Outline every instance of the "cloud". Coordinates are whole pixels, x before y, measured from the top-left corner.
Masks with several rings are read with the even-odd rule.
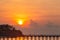
[[[30,21],[30,25],[28,25],[32,28],[27,28],[23,29],[25,28],[21,29],[25,35],[26,34],[28,33],[29,34],[36,34],[41,35],[39,34],[51,35],[59,35],[60,33],[59,29],[60,31],[60,25],[54,24],[56,23],[48,22],[45,24],[47,25],[41,26],[41,24],[39,25],[40,24],[35,21],[31,20]]]
[[[39,24],[36,22],[32,20],[30,20],[30,26],[34,28],[35,26],[35,28],[39,27]]]

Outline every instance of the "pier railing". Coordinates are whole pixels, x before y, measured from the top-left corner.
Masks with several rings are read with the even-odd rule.
[[[24,36],[12,37],[0,37],[0,40],[60,40],[60,35],[46,35],[48,36],[44,35],[27,35],[29,36],[25,35]]]

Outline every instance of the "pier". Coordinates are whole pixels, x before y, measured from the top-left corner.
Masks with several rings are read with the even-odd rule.
[[[60,35],[24,35],[24,36],[12,37],[0,37],[0,40],[60,40]]]

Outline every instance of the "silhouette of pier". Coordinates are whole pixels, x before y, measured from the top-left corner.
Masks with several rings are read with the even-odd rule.
[[[60,40],[60,35],[23,35],[25,36],[21,36],[17,37],[19,36],[15,37],[0,37],[0,40]]]

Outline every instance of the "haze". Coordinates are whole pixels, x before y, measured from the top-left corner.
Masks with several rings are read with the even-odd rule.
[[[40,34],[38,35],[43,34],[47,34],[52,35],[50,34],[55,34],[59,35],[60,33],[60,0],[0,0],[0,24],[8,24],[13,25],[18,29],[23,30],[21,31],[25,34]],[[23,28],[19,25],[18,25],[16,21],[19,19],[21,19],[25,20],[25,21],[26,26],[25,24]],[[27,28],[28,27],[30,28]]]

